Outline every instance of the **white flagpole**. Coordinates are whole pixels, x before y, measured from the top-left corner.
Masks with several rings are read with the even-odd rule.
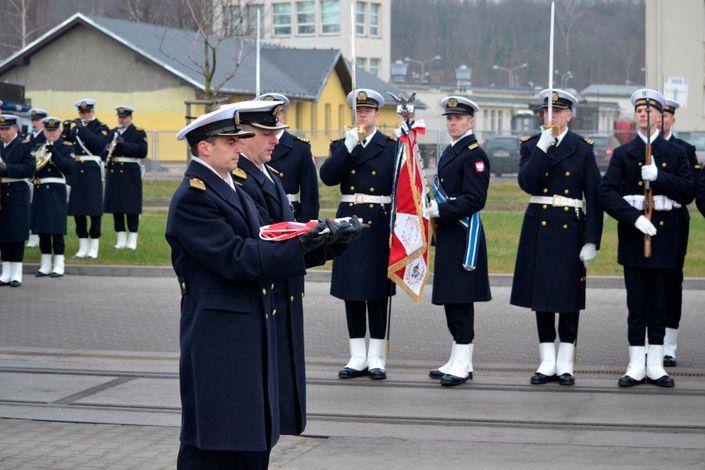
[[[552,0],[551,4],[550,23],[549,54],[549,65],[548,88],[549,92],[547,113],[548,115],[548,121],[547,126],[552,126],[553,102],[553,86],[554,64],[554,26],[555,8],[555,4]]]
[[[260,41],[261,37],[260,22],[260,8],[257,8],[257,17],[256,40],[256,96],[259,96],[261,92],[261,81],[260,58]]]
[[[356,50],[355,46],[356,40],[356,31],[355,8],[355,1],[351,1],[350,9],[351,17],[351,85],[353,92],[356,88]],[[356,97],[353,95],[352,104],[352,117],[353,125],[357,127],[356,112],[357,107],[356,104]]]

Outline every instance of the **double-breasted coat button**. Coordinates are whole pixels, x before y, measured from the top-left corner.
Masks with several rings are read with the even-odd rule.
[[[374,170],[372,170],[371,173],[372,176],[375,176],[376,175],[376,171]]]
[[[565,174],[566,177],[569,177],[571,173],[569,172],[571,171],[566,171]]]
[[[542,226],[546,226],[547,224],[548,223],[544,220],[542,220],[541,223]]]
[[[564,192],[565,195],[568,195],[570,191],[568,190],[570,189],[565,189]]]
[[[356,170],[354,169],[352,170],[351,170],[350,174],[353,175],[357,174],[356,173]]]
[[[664,221],[662,220],[663,221],[659,221],[659,225],[662,226],[664,225]]]
[[[569,211],[569,206],[564,206],[564,211],[567,212]]]
[[[371,187],[370,190],[371,193],[375,192],[375,191],[374,187]]]
[[[545,204],[543,206],[542,204],[542,209],[546,210],[548,206]]]
[[[667,167],[667,163],[665,162],[664,162],[661,164],[662,168],[666,168]]]
[[[638,186],[643,186],[643,181],[638,181]]]
[[[292,296],[294,295],[290,296],[290,301],[293,302],[294,300],[294,296]]]
[[[544,188],[543,191],[544,194],[548,193],[548,188]]]
[[[267,292],[265,287],[264,289],[263,287],[262,291],[262,295],[266,295]]]
[[[350,187],[351,192],[352,190],[353,192],[355,188],[352,184]]]
[[[568,229],[568,225],[567,224],[563,224],[563,229],[566,230]]]

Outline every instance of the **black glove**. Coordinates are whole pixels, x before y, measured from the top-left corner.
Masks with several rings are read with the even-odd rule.
[[[124,144],[125,142],[124,138],[118,133],[114,139],[116,144],[119,145]]]
[[[328,228],[325,222],[319,222],[314,228],[298,237],[302,252],[305,254],[318,248],[324,245],[328,239],[329,235],[328,231],[322,232]]]
[[[348,243],[360,237],[365,230],[369,229],[369,225],[361,223],[359,219],[355,216],[352,216],[349,222],[344,223],[348,225],[340,231],[344,232],[339,241],[343,242]],[[344,237],[348,237],[345,240]]]
[[[52,152],[53,150],[54,145],[52,144],[46,144],[45,149],[48,152]]]
[[[7,166],[5,162],[3,161],[4,162],[0,162],[0,176],[2,176],[6,175],[7,170]]]
[[[340,236],[341,225],[332,218],[326,218],[323,222],[329,230],[329,235],[326,243],[331,244],[337,242]]]
[[[70,120],[66,120],[61,124],[63,125],[62,132],[62,138],[65,140],[69,138],[71,130],[72,121]]]

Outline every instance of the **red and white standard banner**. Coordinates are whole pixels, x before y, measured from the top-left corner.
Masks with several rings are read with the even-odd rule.
[[[406,133],[402,128],[397,133],[400,143],[397,156],[398,172],[394,202],[393,225],[390,237],[390,253],[388,265],[388,277],[416,301],[421,301],[425,284],[429,274],[428,253],[430,234],[430,223],[427,207],[428,203],[427,192],[417,141],[419,135],[426,132],[424,121],[416,121]]]

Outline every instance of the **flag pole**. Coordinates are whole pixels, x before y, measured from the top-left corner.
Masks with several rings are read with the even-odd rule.
[[[256,19],[257,23],[256,32],[256,96],[259,96],[261,93],[261,74],[260,57],[261,37],[260,12],[260,8],[256,8]]]

